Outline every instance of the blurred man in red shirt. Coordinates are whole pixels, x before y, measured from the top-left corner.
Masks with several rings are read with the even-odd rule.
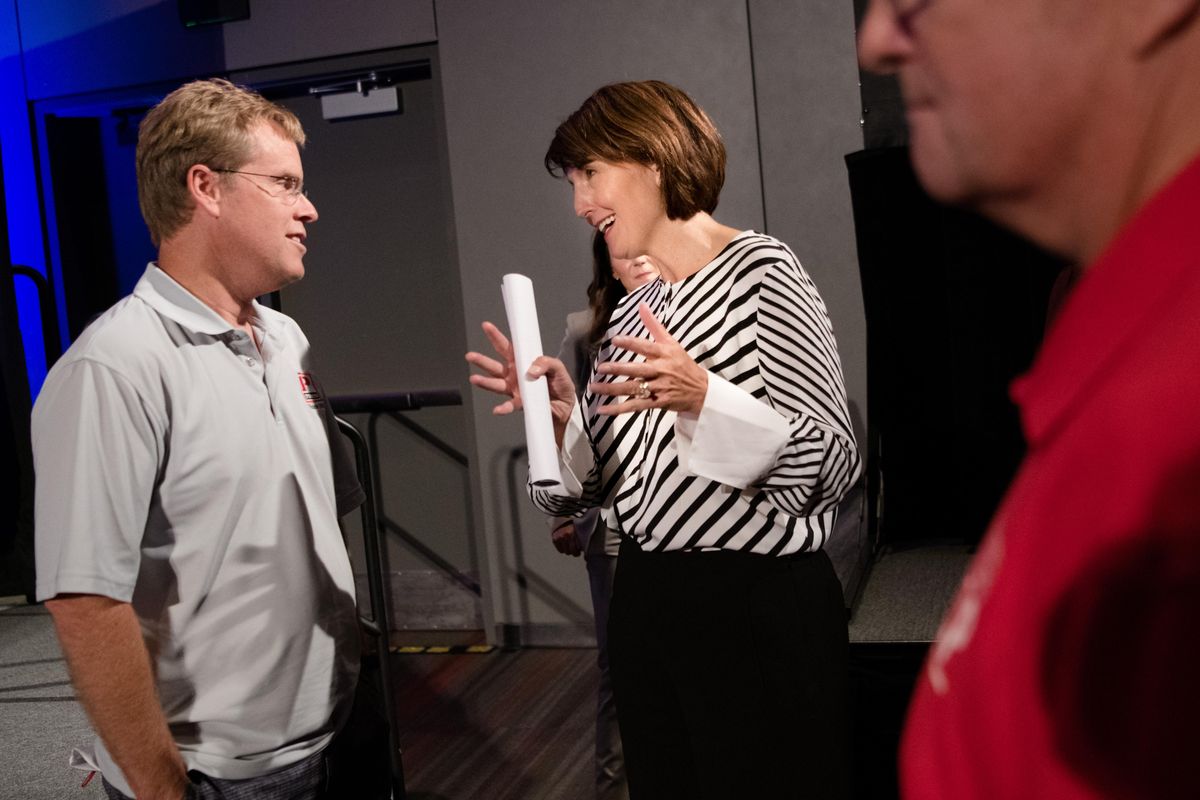
[[[898,76],[905,99],[913,163],[927,191],[942,200],[966,205],[1078,264],[1082,277],[1062,307],[1030,372],[1013,385],[1030,449],[954,601],[919,679],[901,749],[901,782],[907,798],[1200,798],[1200,777],[1188,762],[1197,740],[1192,728],[1200,714],[1200,638],[1194,629],[1200,614],[1200,0],[872,0],[860,29],[860,57],[865,68]]]

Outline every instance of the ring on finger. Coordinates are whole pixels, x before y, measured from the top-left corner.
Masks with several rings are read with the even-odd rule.
[[[649,399],[652,395],[648,381],[644,379],[639,379],[637,383],[637,388],[633,396],[637,399]]]

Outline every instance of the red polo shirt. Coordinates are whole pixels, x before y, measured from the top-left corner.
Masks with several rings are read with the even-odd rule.
[[[1200,160],[1194,162],[1144,206],[1085,274],[1061,311],[1030,373],[1013,385],[1030,450],[959,590],[919,679],[900,750],[903,795],[910,800],[984,798],[1200,797],[1200,775],[1193,765],[1200,727]]]

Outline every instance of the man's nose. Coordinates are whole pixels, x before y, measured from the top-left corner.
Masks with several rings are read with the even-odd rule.
[[[885,0],[870,0],[859,29],[858,44],[859,63],[864,69],[881,74],[895,73],[911,53],[912,42],[902,29],[890,4]]]
[[[309,199],[307,195],[301,195],[298,201],[297,208],[297,215],[299,219],[307,223],[316,221],[319,216],[314,203]]]

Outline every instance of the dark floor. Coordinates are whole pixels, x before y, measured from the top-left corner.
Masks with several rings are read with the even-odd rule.
[[[465,653],[462,646],[478,640],[478,633],[448,635],[397,633],[392,644],[421,652],[398,652],[392,660],[406,781],[411,800],[560,800],[591,797],[593,730],[596,679],[595,650],[547,648]],[[884,553],[874,566],[850,624],[856,755],[856,799],[886,800],[895,796],[894,755],[908,695],[927,645],[970,556],[963,547],[938,547]],[[83,775],[66,763],[72,747],[88,742],[92,736],[69,683],[48,614],[40,607],[25,605],[23,598],[0,598],[0,800],[103,797],[96,783],[80,791]],[[448,653],[429,653],[428,645],[458,645]]]
[[[586,798],[591,794],[596,678],[594,649],[534,649],[473,653],[397,653],[392,659],[400,721],[398,731],[410,800],[494,800]],[[72,748],[89,743],[92,737],[85,715],[74,696],[48,613],[40,606],[26,606],[23,598],[0,598],[0,800],[59,800],[64,797],[103,798],[98,780],[81,790],[85,773],[67,765]],[[396,634],[395,645],[462,644],[461,634],[449,642],[444,635]]]
[[[398,734],[404,757],[407,787],[412,800],[491,798],[498,800],[526,798],[583,798],[591,796],[596,682],[595,651],[584,649],[528,649],[516,651],[497,650],[485,655],[412,655],[395,658],[398,709],[402,709]]]
[[[954,595],[972,553],[967,545],[928,543],[921,546],[885,549],[873,564],[850,622],[850,677],[853,730],[855,800],[889,800],[898,796],[896,757],[908,701],[930,642],[935,638],[940,621]]]

